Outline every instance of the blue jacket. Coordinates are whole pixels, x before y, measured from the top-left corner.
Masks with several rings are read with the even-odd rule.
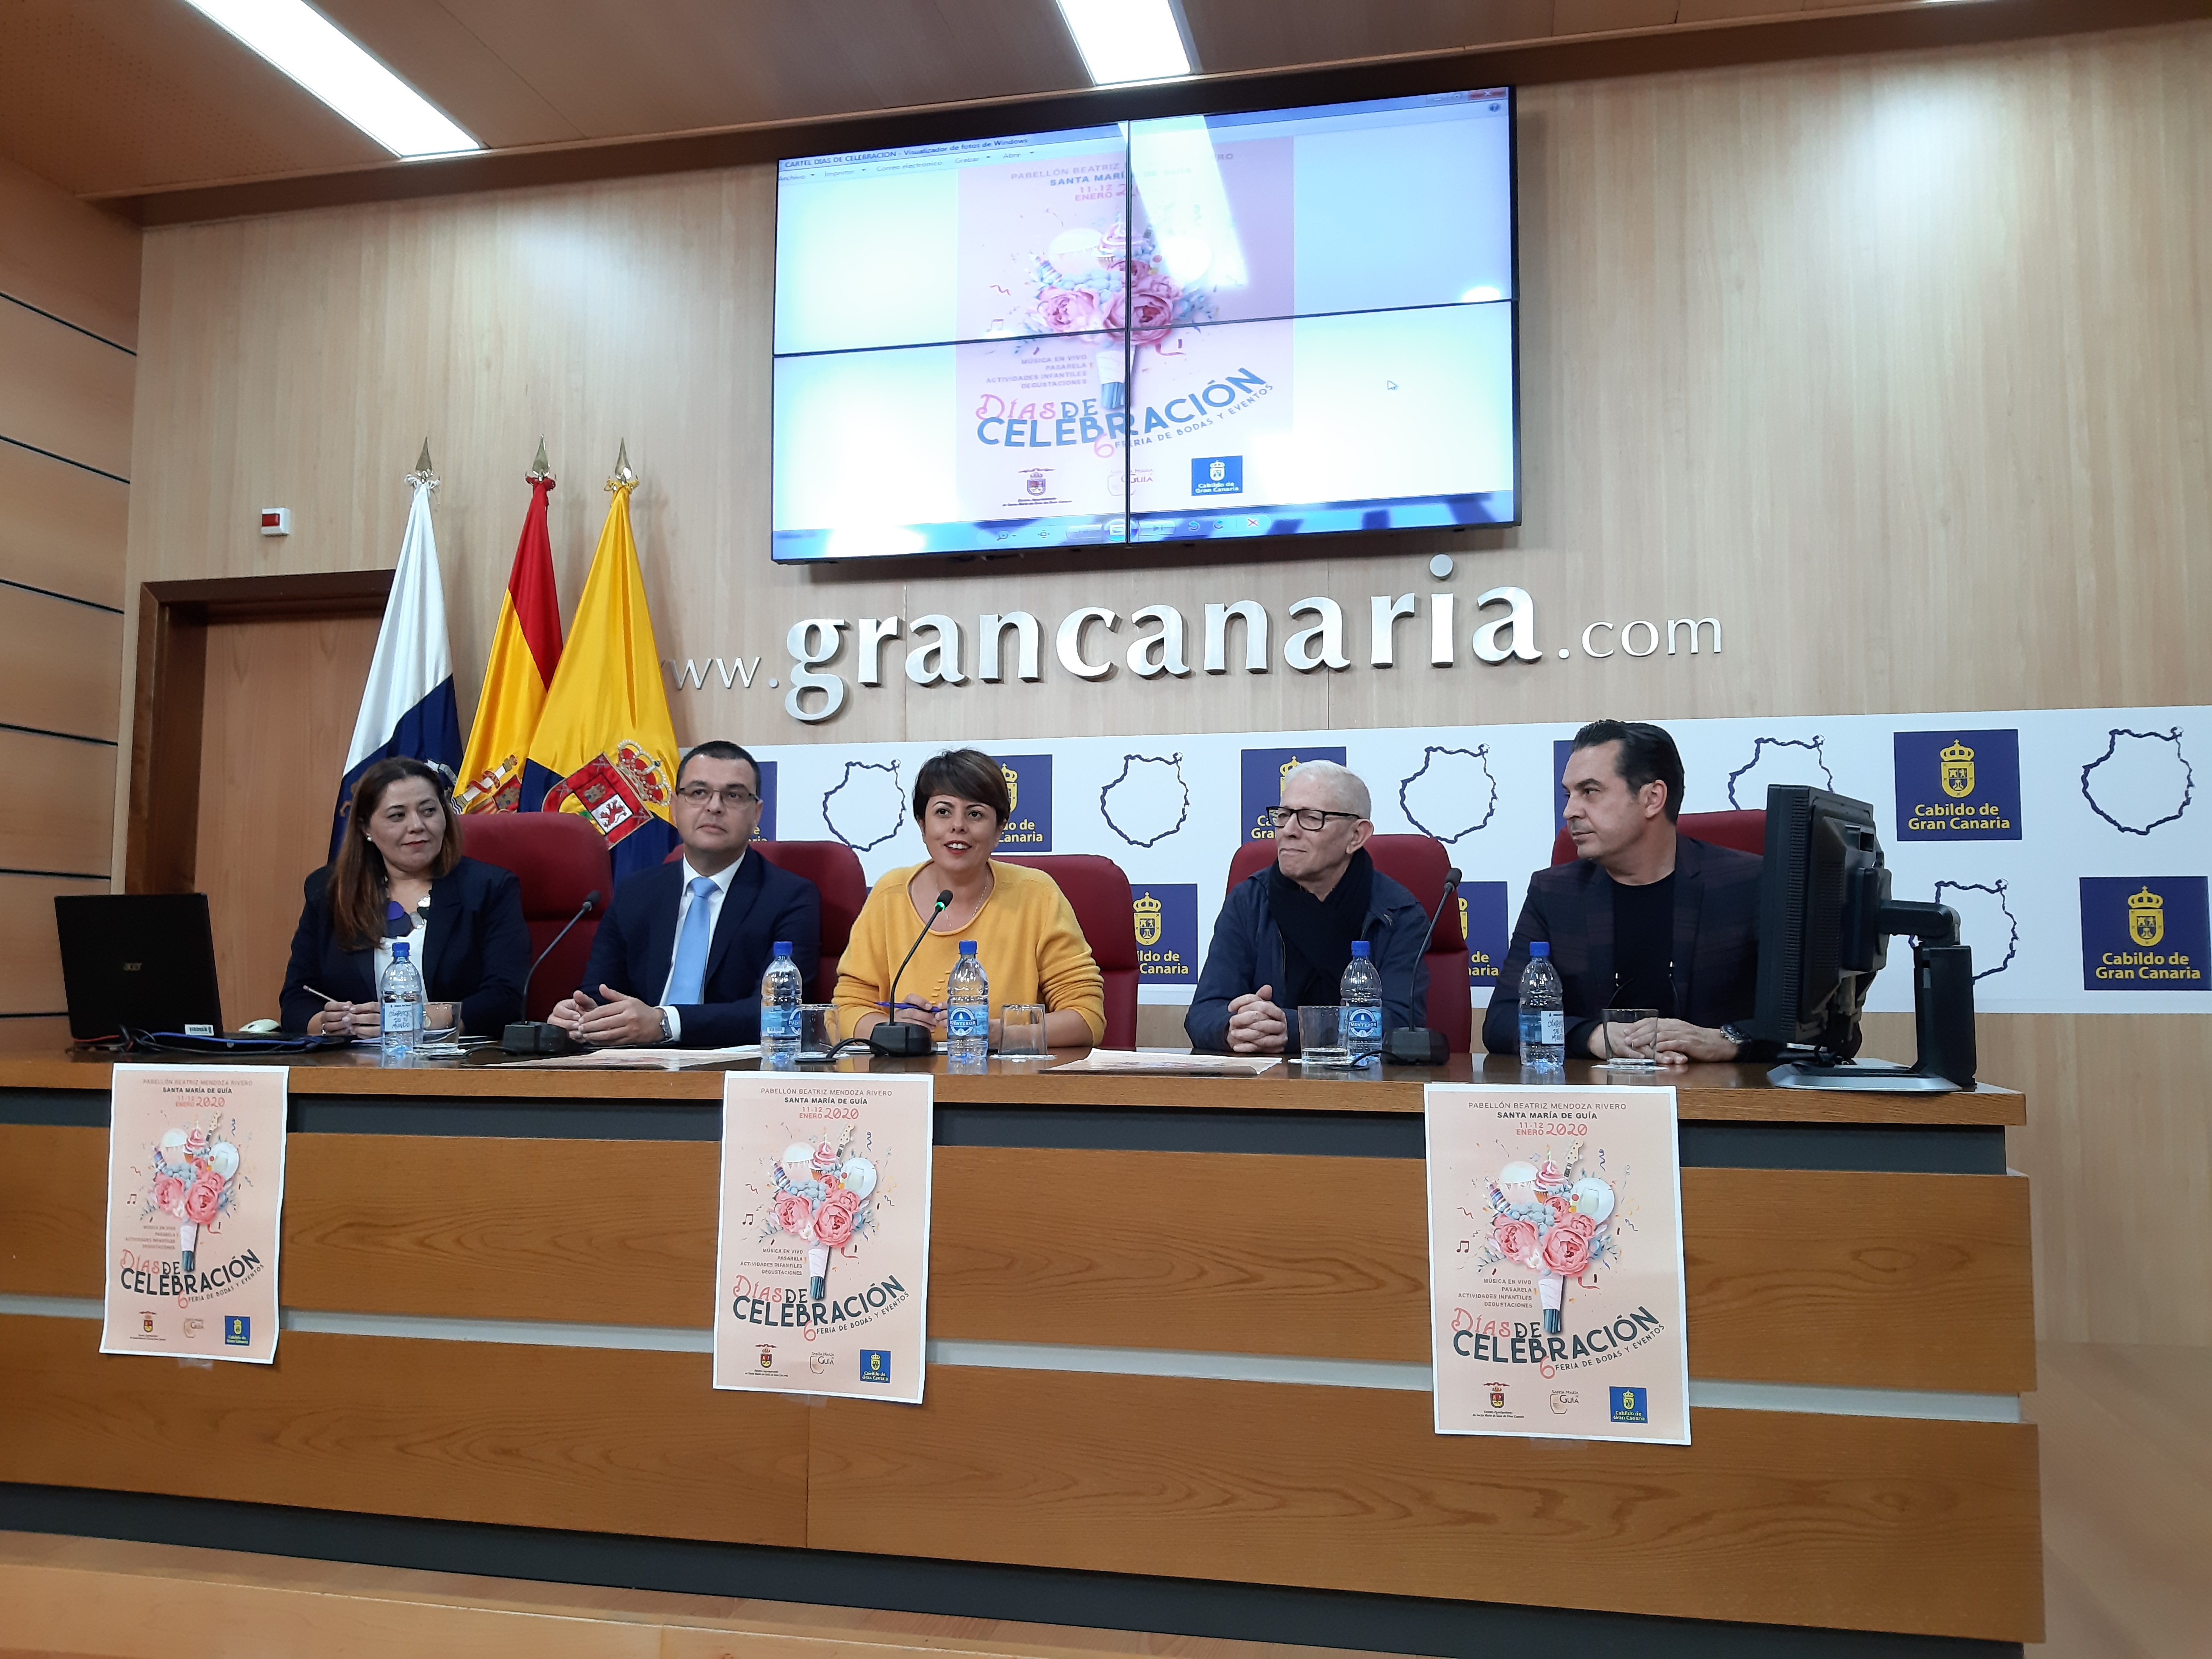
[[[449,873],[433,881],[421,967],[428,1000],[459,1002],[463,1029],[471,1035],[498,1035],[507,1023],[523,1018],[524,984],[532,963],[532,941],[521,904],[519,880],[510,871],[464,857]],[[303,1030],[326,1000],[305,988],[310,984],[345,1001],[375,1002],[373,947],[350,948],[337,938],[327,895],[328,866],[308,876],[280,1001],[281,1021],[287,1030]]]
[[[776,941],[788,940],[805,983],[814,982],[819,959],[820,896],[813,883],[781,870],[752,850],[744,857],[722,902],[710,945],[701,1004],[678,1006],[682,1045],[690,1048],[731,1046],[759,1040],[759,986]],[[688,868],[680,859],[653,866],[618,884],[611,907],[597,932],[580,988],[596,998],[602,984],[647,1001],[658,1002],[666,984],[675,945],[677,914]]]
[[[1269,885],[1274,872],[1271,866],[1240,884],[1227,894],[1184,1026],[1194,1050],[1227,1053],[1228,1004],[1234,999],[1270,984],[1279,994],[1285,981],[1285,950],[1279,929],[1272,915]],[[1382,974],[1385,1030],[1420,1024],[1425,1020],[1427,972],[1424,956],[1430,920],[1411,892],[1376,869],[1362,933]],[[1297,1052],[1296,1012],[1287,1009],[1288,1052]]]

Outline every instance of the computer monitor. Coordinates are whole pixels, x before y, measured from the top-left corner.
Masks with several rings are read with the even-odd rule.
[[[1973,1086],[1975,1063],[1971,950],[1959,941],[1958,915],[1945,905],[1894,900],[1870,804],[1810,787],[1775,785],[1768,790],[1760,908],[1757,1011],[1751,1027],[1754,1037],[1812,1048],[1812,1060],[1777,1066],[1770,1075],[1781,1086],[1944,1092]],[[1911,1067],[1851,1061],[1869,986],[1887,962],[1887,939],[1894,934],[1912,937],[1917,1056]]]
[[[60,895],[54,898],[64,988],[72,1037],[82,1042],[112,1039],[130,1031],[216,1037],[223,1030],[207,897],[205,894]]]

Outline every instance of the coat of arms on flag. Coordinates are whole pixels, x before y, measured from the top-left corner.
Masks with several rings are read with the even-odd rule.
[[[634,742],[620,742],[611,760],[603,752],[556,783],[544,799],[543,811],[579,811],[592,819],[611,848],[656,816],[666,817],[672,783],[655,757]]]

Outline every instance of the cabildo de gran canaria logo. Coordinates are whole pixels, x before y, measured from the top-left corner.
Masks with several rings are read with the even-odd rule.
[[[1197,887],[1195,884],[1146,884],[1133,890],[1133,915],[1140,982],[1194,983],[1197,974]]]
[[[2017,730],[1896,732],[1894,739],[1897,835],[1899,841],[2014,840],[2021,839]]]
[[[1049,755],[1012,755],[995,757],[1008,792],[1010,805],[1009,816],[1000,832],[999,845],[1002,850],[1042,854],[1052,850],[1053,757]]]
[[[2206,877],[2085,878],[2080,882],[2085,989],[2203,993],[2212,988],[2206,973],[2207,957],[2212,955],[2212,917]]]

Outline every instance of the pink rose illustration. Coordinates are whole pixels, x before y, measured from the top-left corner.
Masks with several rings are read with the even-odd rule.
[[[153,1189],[154,1203],[158,1209],[179,1217],[184,1215],[185,1183],[176,1176],[164,1174],[156,1177]]]
[[[777,1225],[787,1233],[803,1237],[808,1234],[811,1224],[812,1207],[808,1200],[797,1193],[787,1192],[775,1199],[774,1212]]]
[[[1055,332],[1073,332],[1097,328],[1099,321],[1099,309],[1094,295],[1083,289],[1047,289],[1038,297],[1037,313],[1048,330]]]
[[[814,1217],[814,1234],[820,1243],[834,1249],[842,1247],[849,1241],[861,1200],[848,1190],[841,1190],[831,1194],[823,1200]]]
[[[1537,1243],[1537,1231],[1534,1224],[1525,1219],[1506,1218],[1498,1222],[1493,1228],[1492,1241],[1501,1254],[1512,1261],[1525,1264],[1532,1261]]]
[[[195,1224],[204,1225],[213,1221],[217,1214],[223,1182],[221,1178],[210,1170],[194,1181],[184,1195],[184,1218]]]
[[[1552,1210],[1555,1221],[1565,1218],[1573,1212],[1571,1198],[1565,1194],[1550,1194],[1544,1196],[1543,1200]]]
[[[1564,1278],[1576,1278],[1587,1270],[1590,1261],[1592,1239],[1596,1225],[1589,1217],[1577,1213],[1569,1216],[1554,1225],[1546,1236],[1541,1251],[1544,1268]]]
[[[1174,313],[1179,292],[1171,283],[1160,276],[1139,277],[1132,285],[1129,299],[1129,324],[1133,343],[1139,345],[1157,345],[1172,332]]]

